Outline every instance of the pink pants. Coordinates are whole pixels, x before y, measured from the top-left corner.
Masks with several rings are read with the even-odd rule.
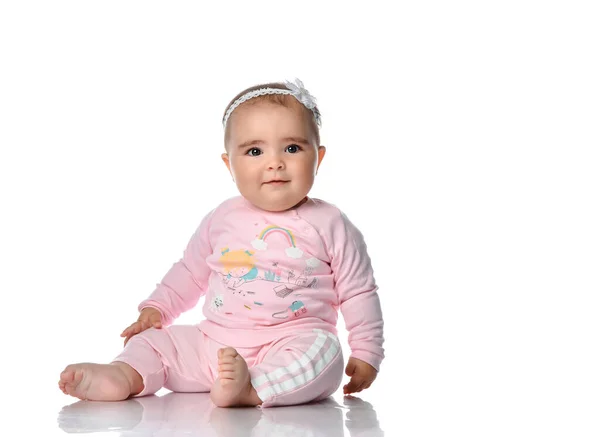
[[[344,365],[341,347],[337,337],[326,331],[315,329],[310,331],[302,331],[261,346],[236,349],[248,364],[252,384],[263,403],[260,407],[266,407],[301,404],[326,398],[336,391],[343,377]],[[114,361],[126,362],[143,377],[144,389],[137,397],[152,394],[163,387],[176,392],[209,392],[217,376],[217,350],[227,346],[208,337],[196,325],[174,325],[161,329],[151,328],[131,338],[122,352]]]

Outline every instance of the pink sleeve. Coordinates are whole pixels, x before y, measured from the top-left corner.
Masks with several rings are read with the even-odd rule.
[[[166,325],[170,325],[179,315],[195,306],[201,296],[205,294],[210,271],[205,259],[212,253],[208,234],[211,217],[214,211],[205,216],[198,228],[191,238],[180,260],[171,267],[155,290],[146,300],[142,301],[138,307],[140,311],[146,307],[155,307],[162,313],[162,322]]]
[[[378,370],[384,357],[383,339],[383,321],[381,308],[370,260],[362,234],[348,219],[344,214],[340,212],[341,220],[336,220],[333,229],[331,266],[333,271],[336,290],[338,295],[341,310],[348,333],[348,340],[351,351],[351,356],[368,363]]]

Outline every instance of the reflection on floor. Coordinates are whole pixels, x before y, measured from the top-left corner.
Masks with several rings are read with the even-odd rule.
[[[66,433],[77,433],[112,432],[122,437],[159,435],[214,436],[222,437],[243,436],[311,436],[344,437],[344,425],[352,437],[377,437],[385,435],[379,425],[376,413],[371,404],[354,397],[344,397],[341,404],[331,397],[320,402],[298,406],[267,408],[219,408],[214,406],[207,393],[168,393],[162,396],[153,395],[116,402],[79,401],[63,407],[58,416],[58,425]]]

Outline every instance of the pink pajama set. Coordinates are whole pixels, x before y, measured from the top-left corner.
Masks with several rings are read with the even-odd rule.
[[[143,377],[144,389],[138,396],[154,393],[163,387],[176,392],[209,392],[217,376],[217,350],[224,347],[234,347],[247,362],[252,384],[265,407],[299,404],[326,398],[338,389],[342,379],[345,365],[336,327],[339,308],[344,318],[352,357],[365,361],[378,370],[384,356],[382,312],[370,260],[361,233],[336,206],[311,197],[295,208],[281,212],[259,210],[243,197],[237,196],[222,203],[205,217],[187,245],[181,260],[174,264],[151,295],[138,308],[155,307],[162,313],[163,329],[151,328],[131,338],[120,355],[113,360],[128,363]],[[194,307],[204,295],[203,313],[206,319],[195,325],[171,325],[180,314]]]

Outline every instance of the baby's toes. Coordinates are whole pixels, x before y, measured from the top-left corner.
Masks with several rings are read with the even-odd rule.
[[[231,371],[235,369],[234,363],[219,363],[218,370],[221,371]]]
[[[227,348],[223,348],[219,349],[218,357],[221,359],[225,359],[228,357],[234,358],[238,355],[237,350],[231,347],[225,347]]]
[[[58,384],[61,391],[65,394],[70,394],[69,391],[69,387],[71,386],[72,387],[74,383],[75,376],[75,372],[72,370],[66,370],[61,373],[59,382]]]
[[[223,364],[219,366],[219,377],[221,378],[225,377],[226,378],[232,378],[235,374],[235,370],[236,372],[235,366],[232,364]]]
[[[68,383],[72,383],[74,379],[75,372],[74,371],[67,368],[61,373],[60,378],[60,382],[63,383],[63,386]]]
[[[218,365],[219,367],[228,366],[232,366],[234,365],[236,361],[234,358],[230,357],[226,357],[222,359],[219,359],[218,361]]]
[[[66,384],[65,388],[68,393],[71,394],[83,379],[83,372],[80,368],[79,370],[72,371],[71,374],[70,380],[66,382]]]

